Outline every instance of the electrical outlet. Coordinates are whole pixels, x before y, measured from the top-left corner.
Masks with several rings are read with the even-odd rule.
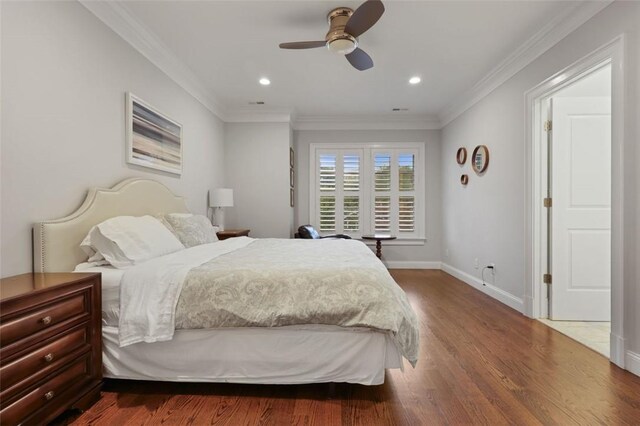
[[[490,269],[492,274],[495,274],[495,263],[491,262],[493,263],[489,263],[488,266]]]
[[[476,258],[474,260],[474,268],[477,269],[479,268],[479,260],[480,259]]]

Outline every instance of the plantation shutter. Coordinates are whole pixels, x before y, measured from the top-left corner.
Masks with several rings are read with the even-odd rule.
[[[320,233],[359,233],[362,221],[362,187],[361,182],[362,150],[323,150],[317,154],[318,204],[318,226]]]
[[[391,173],[392,157],[390,153],[378,153],[374,155],[374,227],[375,233],[391,233],[391,191],[392,187],[391,182],[392,175]]]
[[[398,164],[398,178],[399,184],[398,207],[398,232],[403,233],[413,233],[415,230],[415,198],[415,155],[412,153],[400,153],[397,158]]]
[[[425,207],[424,192],[424,146],[419,143],[354,144],[350,145],[328,143],[326,144],[311,144],[310,185],[310,222],[322,234],[344,233],[356,238],[368,234],[391,234],[400,239],[411,240],[424,238],[424,211]]]
[[[320,232],[334,232],[336,227],[336,183],[337,175],[336,162],[337,156],[334,154],[321,154],[319,157],[319,187],[320,191],[319,208],[319,228]]]
[[[417,150],[405,149],[390,149],[382,150],[374,149],[372,153],[373,171],[373,187],[374,191],[372,212],[373,218],[373,229],[375,233],[388,234],[409,238],[417,235],[416,218],[417,212],[416,183],[416,166]]]

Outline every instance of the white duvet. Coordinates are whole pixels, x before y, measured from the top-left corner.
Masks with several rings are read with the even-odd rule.
[[[175,312],[178,299],[188,273],[193,268],[227,253],[235,251],[252,243],[253,239],[246,237],[242,238],[233,238],[218,242],[196,246],[156,258],[126,270],[121,282],[120,293],[119,343],[121,347],[140,342],[153,342],[171,340],[175,329]]]

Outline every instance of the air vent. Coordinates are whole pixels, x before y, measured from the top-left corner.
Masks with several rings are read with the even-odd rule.
[[[407,108],[392,108],[392,111],[395,112],[405,112],[410,110]]]
[[[251,105],[263,105],[266,103],[263,101],[252,101],[248,103]]]

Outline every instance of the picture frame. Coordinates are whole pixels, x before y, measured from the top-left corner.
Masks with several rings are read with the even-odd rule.
[[[290,207],[294,207],[294,189],[292,188],[290,188]]]
[[[292,147],[290,147],[289,153],[290,167],[293,168],[294,168],[294,151]]]
[[[126,159],[127,163],[177,175],[181,175],[183,170],[183,154],[182,125],[157,109],[128,91],[126,97]]]
[[[461,185],[466,186],[468,183],[468,175],[466,174],[462,174],[460,178],[460,181]]]
[[[290,187],[293,188],[295,187],[294,182],[294,169],[292,168],[290,168]]]

